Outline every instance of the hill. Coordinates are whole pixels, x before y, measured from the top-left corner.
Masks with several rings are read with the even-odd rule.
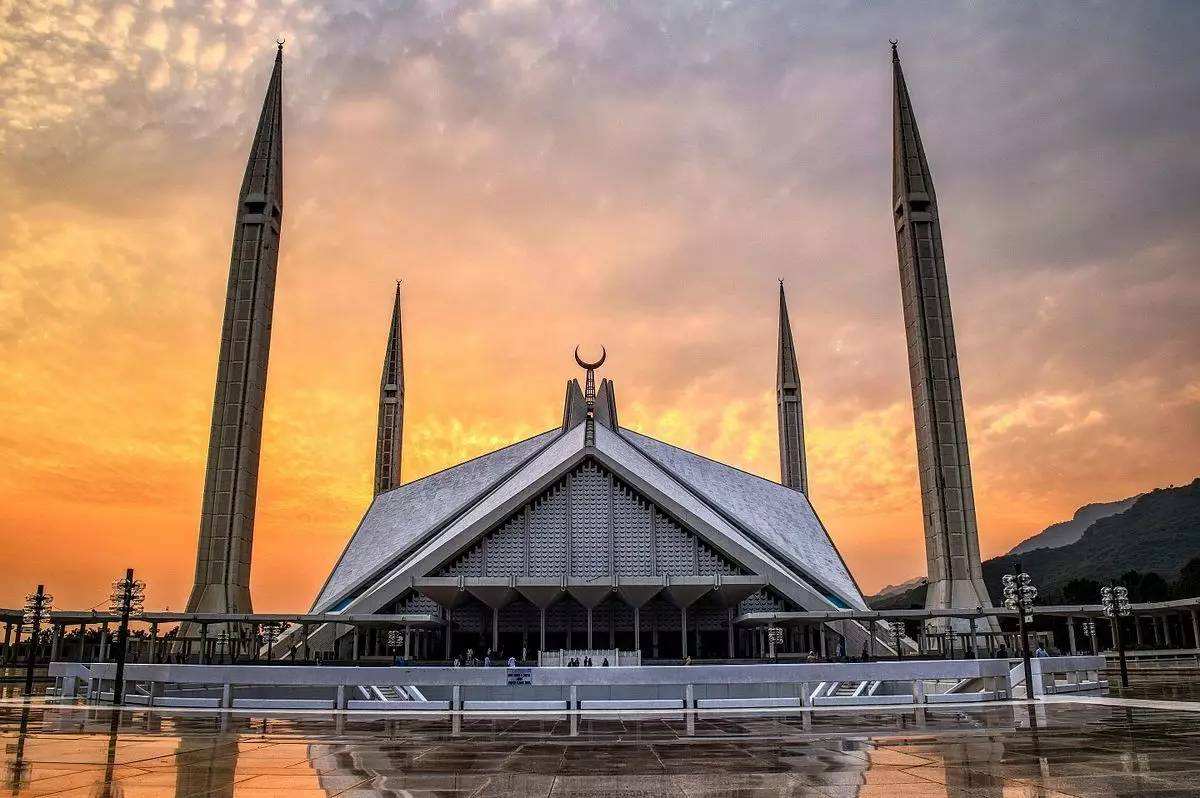
[[[1015,570],[1018,563],[1031,575],[1040,592],[1038,603],[1055,603],[1060,600],[1064,588],[1073,580],[1103,581],[1118,578],[1129,571],[1158,574],[1165,581],[1176,581],[1187,561],[1200,555],[1200,478],[1188,485],[1154,490],[1135,499],[1129,509],[1100,519],[1091,524],[1077,541],[1057,548],[1038,548],[1019,555],[1008,554],[983,562],[984,581],[994,601],[1000,601],[1002,576]],[[924,606],[925,586],[919,585],[901,593],[871,598],[869,602],[874,609],[897,609]]]
[[[1134,496],[1123,500],[1085,505],[1077,510],[1071,520],[1052,524],[1042,531],[1021,542],[1011,550],[1008,554],[1022,554],[1040,548],[1056,548],[1076,542],[1091,525],[1101,519],[1124,512],[1134,504],[1138,497]]]

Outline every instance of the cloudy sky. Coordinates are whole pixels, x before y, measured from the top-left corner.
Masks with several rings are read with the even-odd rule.
[[[1200,457],[1200,3],[1069,3],[521,2],[147,2],[31,0],[0,4],[0,552],[5,567],[0,603],[10,605],[41,580],[66,608],[102,602],[110,580],[132,565],[150,582],[150,606],[180,608],[190,585],[235,196],[279,36],[285,45],[285,221],[276,305],[253,582],[256,609],[306,608],[369,501],[379,372],[394,280],[404,278],[408,397],[404,477],[414,478],[557,424],[573,346],[606,344],[624,424],[774,479],[778,476],[774,400],[777,278],[786,279],[804,383],[812,500],[866,591],[922,573],[924,558],[890,194],[890,38],[897,38],[937,185],[953,297],[984,556],[997,554],[1089,501],[1115,499],[1198,476]]]

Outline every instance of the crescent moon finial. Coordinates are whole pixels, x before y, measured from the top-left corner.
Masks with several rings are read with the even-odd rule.
[[[579,353],[579,345],[576,346],[574,355],[576,363],[582,368],[586,370],[593,370],[598,368],[605,362],[606,356],[606,350],[604,346],[602,346],[602,354],[600,359],[593,363],[589,363],[582,360]]]

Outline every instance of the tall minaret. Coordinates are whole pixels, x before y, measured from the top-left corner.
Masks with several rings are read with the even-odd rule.
[[[926,602],[927,608],[970,608],[992,606],[982,576],[963,404],[936,195],[896,49],[893,42],[894,116],[893,205],[913,401],[929,580]]]
[[[777,397],[779,444],[781,471],[781,484],[808,495],[808,483],[805,450],[802,397],[794,343],[789,321],[783,283],[781,279],[779,293],[779,337],[777,383]]]
[[[399,280],[396,286],[391,322],[381,378],[374,488],[375,495],[399,486],[401,482],[401,460],[403,437],[404,395],[404,380],[401,309],[401,290]]]
[[[259,462],[283,201],[282,182],[282,47],[280,43],[236,206],[233,244],[219,358],[203,500],[194,588],[187,603],[187,612],[248,613],[252,611],[249,586]]]

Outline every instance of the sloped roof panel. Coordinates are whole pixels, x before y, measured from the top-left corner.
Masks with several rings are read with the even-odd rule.
[[[401,556],[414,542],[458,511],[552,441],[562,430],[556,428],[378,495],[367,511],[313,606],[314,612],[326,609],[331,603]]]
[[[853,608],[866,609],[865,602],[847,567],[804,494],[775,483],[624,428],[620,435],[682,482],[690,486],[730,516],[755,537],[792,560],[792,565],[816,579]]]

